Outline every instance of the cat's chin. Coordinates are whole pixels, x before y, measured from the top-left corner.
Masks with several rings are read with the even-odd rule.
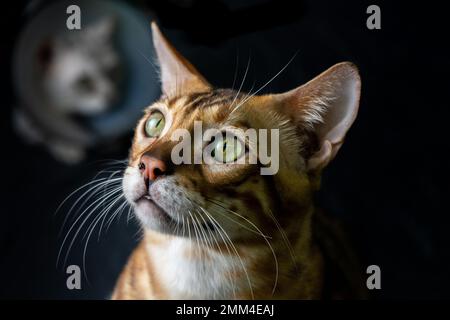
[[[153,230],[165,233],[170,233],[171,227],[172,226],[177,223],[171,216],[156,204],[150,199],[146,197],[142,197],[135,202],[134,205],[135,212],[138,217],[144,225],[146,227]]]

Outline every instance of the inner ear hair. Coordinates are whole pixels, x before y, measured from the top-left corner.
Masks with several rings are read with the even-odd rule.
[[[348,62],[344,62],[335,65],[304,85],[275,97],[279,100],[279,112],[288,116],[295,124],[301,134],[306,135],[307,141],[306,151],[309,170],[319,170],[325,167],[335,156],[342,144],[346,134],[356,117],[359,105],[361,83],[358,70],[354,64]]]

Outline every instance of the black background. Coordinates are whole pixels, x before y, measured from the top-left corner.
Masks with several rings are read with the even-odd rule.
[[[245,65],[251,56],[249,74],[243,86],[245,90],[262,85],[282,68],[297,51],[297,56],[285,71],[261,92],[283,92],[306,81],[335,63],[345,60],[353,61],[360,69],[362,80],[362,94],[359,115],[337,157],[324,173],[322,190],[318,196],[321,206],[344,221],[364,264],[378,264],[382,272],[382,289],[373,294],[373,298],[436,298],[449,297],[450,259],[447,237],[450,219],[447,203],[449,192],[447,174],[449,84],[448,18],[444,9],[433,3],[346,1],[271,1],[267,0],[231,1],[201,0],[186,6],[172,1],[138,1],[133,3],[146,6],[154,11],[163,31],[181,52],[217,87],[230,87],[233,81],[237,55],[240,60],[238,81],[242,79]],[[107,298],[128,255],[138,238],[135,224],[127,225],[125,219],[119,220],[101,240],[92,242],[86,257],[90,284],[83,280],[83,290],[66,290],[64,269],[55,267],[57,252],[62,239],[57,237],[62,220],[53,215],[58,205],[71,191],[90,180],[103,166],[97,159],[126,159],[130,136],[126,137],[113,148],[93,151],[88,162],[74,167],[67,167],[52,160],[42,148],[26,146],[13,132],[11,126],[11,110],[14,105],[14,96],[10,76],[12,48],[24,19],[22,14],[26,1],[14,1],[1,9],[1,135],[1,157],[2,161],[0,217],[0,298]],[[366,7],[371,4],[379,4],[382,15],[382,30],[366,29]],[[81,263],[82,243],[74,247],[68,262]]]

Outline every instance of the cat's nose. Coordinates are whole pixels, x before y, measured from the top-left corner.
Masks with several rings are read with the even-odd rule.
[[[143,155],[141,158],[138,166],[143,176],[146,181],[153,181],[160,176],[165,174],[167,169],[165,162],[159,159],[149,155]]]

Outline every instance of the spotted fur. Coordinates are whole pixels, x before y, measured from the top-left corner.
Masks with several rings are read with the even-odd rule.
[[[357,69],[351,64],[345,63],[337,65],[300,89],[286,94],[254,96],[227,89],[217,89],[207,83],[187,61],[167,43],[154,25],[154,40],[161,66],[164,97],[146,109],[144,116],[137,125],[123,182],[125,196],[133,206],[144,231],[144,238],[131,256],[115,288],[112,299],[315,299],[323,297],[326,265],[325,249],[340,252],[331,245],[323,246],[316,236],[316,212],[312,196],[319,186],[321,170],[334,155],[344,137],[335,128],[349,128],[348,122],[340,122],[341,116],[330,119],[338,124],[331,132],[317,126],[322,123],[329,123],[326,115],[333,102],[340,99],[340,92],[348,89],[347,84],[357,86],[346,93],[350,103],[357,103],[359,96],[359,79]],[[214,127],[224,131],[230,128],[280,129],[280,168],[276,175],[260,175],[260,164],[191,164],[173,165],[169,157],[175,144],[170,138],[175,129],[184,128],[192,132],[195,121],[201,121],[204,128]],[[147,186],[138,168],[141,157],[146,154],[159,159],[168,165],[165,173]],[[144,128],[146,120],[157,109],[166,118],[166,127],[159,138],[147,138]],[[175,62],[179,64],[177,79],[186,79],[173,88],[168,70]],[[139,198],[148,193],[153,204],[139,202]],[[327,224],[326,234],[333,233],[334,228]],[[341,270],[346,268],[344,263],[339,265]],[[340,242],[334,238],[336,248]]]

